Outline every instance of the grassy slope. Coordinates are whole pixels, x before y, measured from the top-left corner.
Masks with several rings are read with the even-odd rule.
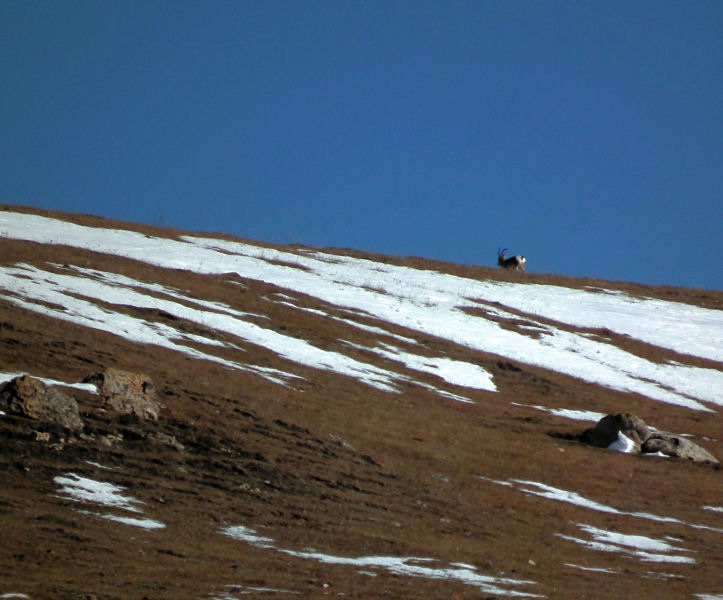
[[[478,363],[493,373],[499,393],[457,391],[476,400],[474,405],[459,404],[409,385],[401,394],[387,394],[345,377],[289,364],[265,349],[244,344],[244,362],[280,368],[305,376],[292,390],[254,376],[33,314],[0,298],[0,364],[5,372],[17,370],[70,382],[102,368],[114,366],[151,375],[166,409],[160,423],[141,423],[95,412],[97,398],[74,390],[87,423],[83,439],[21,418],[0,417],[0,587],[0,593],[23,592],[34,598],[78,599],[203,598],[235,592],[233,586],[296,591],[313,598],[342,593],[351,598],[465,598],[498,597],[461,583],[401,576],[376,569],[374,578],[353,566],[329,565],[240,542],[218,533],[227,525],[246,525],[275,540],[280,549],[310,548],[336,556],[416,556],[475,565],[482,574],[536,581],[536,585],[507,587],[512,590],[539,593],[551,598],[690,597],[695,593],[720,593],[721,534],[688,526],[598,512],[526,494],[481,478],[533,480],[574,492],[624,511],[643,512],[722,527],[720,514],[700,510],[703,505],[721,506],[723,487],[720,468],[618,454],[581,445],[571,438],[586,426],[511,403],[600,411],[629,410],[661,429],[687,433],[720,458],[723,454],[723,419],[657,403],[523,365],[511,370],[497,357],[409,331],[394,330],[421,343],[416,351]],[[329,349],[343,339],[373,346],[377,337],[344,324],[263,300],[275,287],[251,281],[243,293],[230,280],[156,268],[101,254],[1,240],[0,255],[3,264],[26,262],[47,268],[47,262],[108,270],[190,291],[196,297],[224,302],[239,310],[269,315],[270,325]],[[58,498],[53,477],[70,472],[128,487],[128,492],[145,503],[144,515],[167,524],[164,530],[145,531],[77,511],[110,512]],[[583,537],[577,523],[630,534],[677,538],[698,562],[694,565],[645,562],[616,553],[589,551],[555,534]],[[604,283],[609,288],[721,309],[722,293]],[[477,278],[519,279],[518,275],[480,267],[460,267],[416,259],[384,259]],[[592,282],[528,274],[526,280],[577,287]],[[645,346],[645,357],[662,361],[671,358],[671,352]],[[174,436],[186,448],[181,452],[153,436],[159,432]],[[399,370],[404,367],[365,353],[364,360]],[[576,569],[565,564],[616,570],[615,575]],[[306,306],[335,311],[311,298],[300,298]],[[109,446],[101,438],[121,433],[124,439]],[[76,216],[81,223],[109,225],[108,221]],[[155,234],[176,235],[156,229],[117,224]],[[38,430],[50,432],[50,442],[35,441]],[[287,592],[264,592],[264,597],[289,597]],[[439,385],[432,375],[415,377]]]

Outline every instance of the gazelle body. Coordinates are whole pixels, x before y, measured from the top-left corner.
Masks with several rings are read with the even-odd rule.
[[[521,255],[517,255],[509,257],[504,256],[507,249],[498,250],[498,264],[501,268],[525,271],[526,258]]]

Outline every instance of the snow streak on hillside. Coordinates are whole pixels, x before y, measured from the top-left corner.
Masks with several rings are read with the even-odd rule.
[[[203,274],[237,274],[241,279],[269,282],[284,291],[274,301],[295,306],[294,294],[303,294],[351,311],[347,324],[368,328],[371,317],[377,320],[377,330],[390,341],[366,350],[403,364],[410,371],[433,373],[439,377],[438,393],[464,401],[468,398],[444,389],[446,384],[491,392],[496,390],[492,376],[478,365],[437,357],[422,357],[398,346],[412,346],[414,331],[442,338],[472,349],[559,372],[618,390],[638,393],[651,399],[705,411],[723,403],[723,371],[672,363],[658,364],[620,348],[598,330],[607,330],[686,355],[723,363],[723,312],[654,299],[638,299],[610,290],[575,290],[563,287],[473,280],[430,271],[402,267],[320,252],[283,252],[243,243],[191,236],[173,240],[127,231],[88,227],[34,215],[0,212],[0,236],[49,244],[59,244],[125,257],[169,269],[183,269]],[[234,368],[250,370],[281,384],[291,385],[300,375],[244,364],[241,350],[233,361],[213,353],[216,347],[235,348],[208,335],[184,333],[168,325],[132,316],[120,310],[121,306],[154,309],[272,350],[290,362],[353,376],[377,388],[393,393],[401,382],[413,379],[258,325],[259,318],[220,304],[191,297],[184,292],[110,273],[49,265],[47,270],[25,264],[0,268],[0,285],[7,299],[30,310],[110,332],[136,342],[156,344]],[[409,336],[399,336],[385,330],[385,323],[407,328]]]

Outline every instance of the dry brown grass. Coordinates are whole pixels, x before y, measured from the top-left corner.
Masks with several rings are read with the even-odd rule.
[[[688,598],[697,593],[721,593],[723,533],[688,526],[702,523],[723,529],[720,514],[702,510],[703,505],[721,506],[723,484],[719,467],[617,454],[581,445],[574,438],[586,425],[520,405],[540,405],[610,412],[624,408],[660,428],[686,434],[723,459],[723,422],[718,414],[704,414],[599,387],[571,377],[522,365],[400,328],[387,328],[422,343],[417,353],[479,363],[494,374],[498,393],[455,389],[429,374],[415,378],[469,397],[475,404],[457,403],[410,384],[396,394],[382,392],[344,376],[292,364],[265,349],[245,343],[242,362],[278,368],[304,377],[292,387],[282,387],[254,375],[45,317],[0,299],[0,356],[2,367],[74,383],[92,371],[111,366],[150,374],[166,407],[160,423],[143,423],[96,412],[96,397],[75,390],[86,424],[84,440],[53,427],[13,416],[0,416],[0,593],[19,592],[36,599],[158,599],[240,597],[252,587],[294,591],[306,598],[485,598],[498,596],[458,582],[400,576],[377,568],[373,577],[354,566],[331,565],[244,543],[219,534],[228,525],[246,525],[275,540],[276,547],[298,551],[310,548],[336,556],[414,556],[475,565],[481,574],[532,580],[536,585],[507,588],[557,598]],[[206,276],[167,270],[100,253],[1,240],[0,262],[71,265],[108,271],[177,288],[200,299],[216,300],[242,311],[269,316],[264,325],[324,348],[339,349],[341,339],[372,347],[379,337],[344,323],[266,300],[280,290],[269,283]],[[166,529],[149,532],[78,511],[110,512],[58,497],[53,477],[70,472],[128,487],[128,493],[144,502],[144,516],[162,521]],[[610,552],[594,552],[556,535],[582,536],[576,523],[659,539],[673,535],[696,561],[695,565],[647,562]],[[599,285],[639,295],[722,308],[723,293],[595,282],[527,273],[524,280],[573,287]],[[531,495],[490,481],[532,480],[571,491],[620,510],[675,517],[677,524],[599,512]],[[383,261],[481,279],[519,280],[519,273],[384,256]],[[600,332],[613,342],[659,363],[671,359],[671,352]],[[295,304],[340,316],[338,309],[295,293]],[[403,367],[366,352],[362,359],[409,374]],[[175,437],[186,449],[179,451],[152,437],[159,432]],[[123,224],[150,235],[177,236],[180,232]],[[109,226],[106,220],[76,215],[71,218],[78,223]],[[100,439],[122,433],[123,441],[107,447]],[[570,568],[567,564],[617,571],[613,574]],[[49,443],[36,441],[36,430],[50,433]],[[262,597],[289,598],[289,592],[265,592]],[[144,318],[163,321],[164,315],[147,313]]]

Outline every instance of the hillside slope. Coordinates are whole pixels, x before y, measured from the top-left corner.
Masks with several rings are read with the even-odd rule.
[[[0,370],[4,382],[26,373],[77,400],[84,428],[75,431],[5,409],[0,419],[0,597],[125,599],[343,597],[356,598],[723,598],[723,480],[720,465],[622,453],[581,444],[580,434],[608,412],[632,412],[657,429],[683,435],[723,460],[723,293],[565,278],[302,247],[274,247],[253,242],[10,207],[0,211]],[[163,408],[157,421],[111,411],[87,375],[113,368],[148,376]]]

